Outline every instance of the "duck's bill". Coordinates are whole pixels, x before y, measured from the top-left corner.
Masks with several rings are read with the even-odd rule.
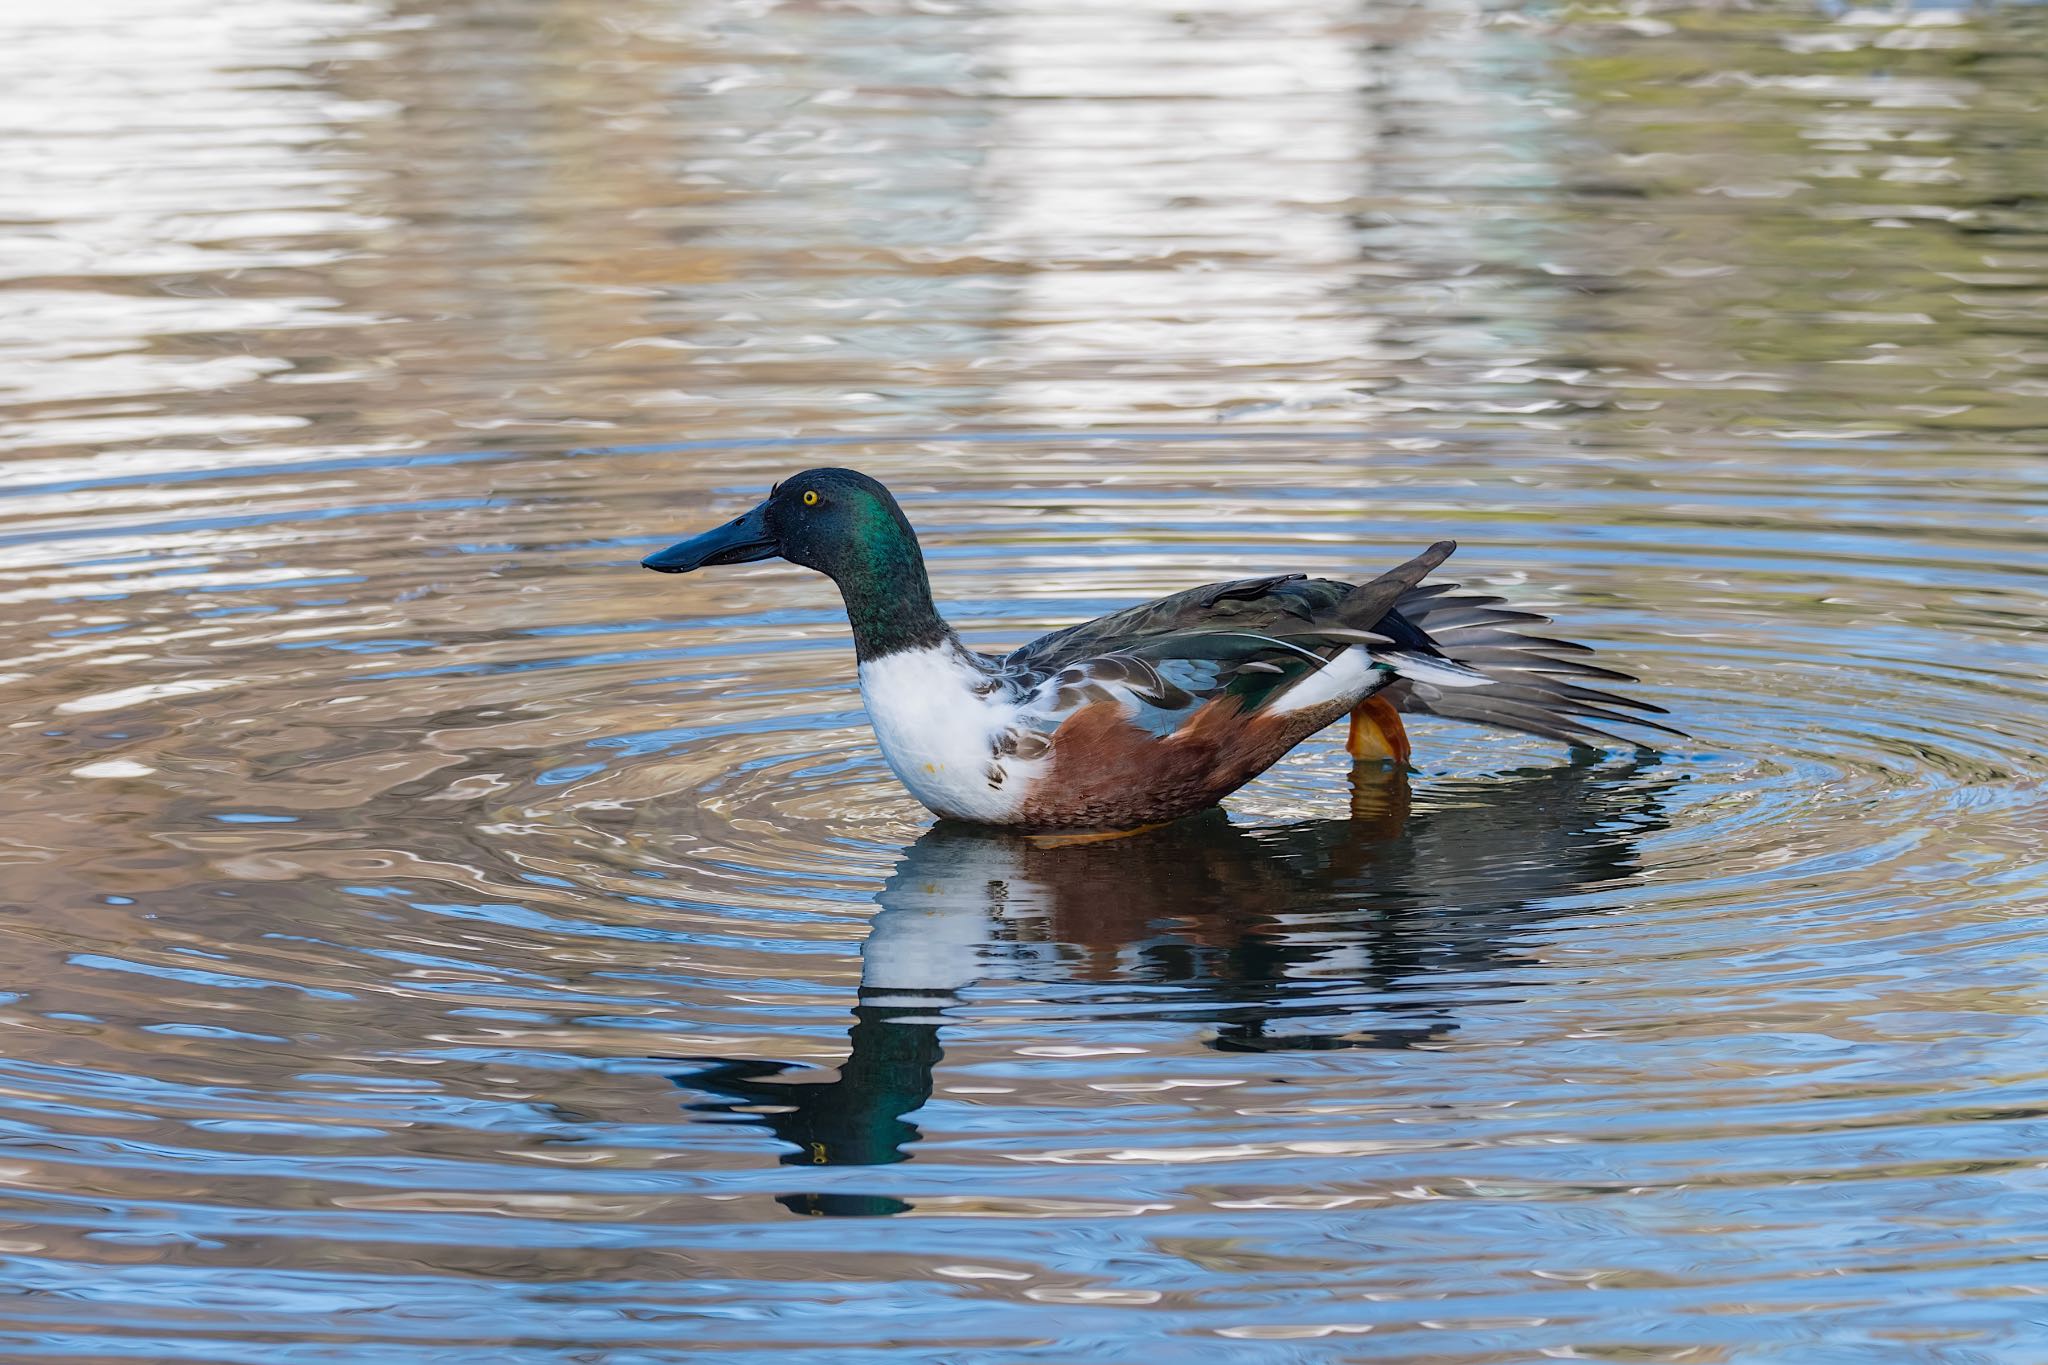
[[[707,566],[744,563],[775,557],[779,549],[767,528],[763,509],[758,508],[722,526],[671,546],[643,559],[641,567],[667,573],[683,573]]]

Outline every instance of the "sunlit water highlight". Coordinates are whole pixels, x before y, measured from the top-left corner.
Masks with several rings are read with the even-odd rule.
[[[33,1359],[945,1362],[2033,1361],[2048,1340],[2044,611],[2048,404],[2048,36],[2039,10],[1490,12],[1305,6],[717,6],[138,1],[0,12],[0,586],[5,1042],[0,1063],[0,1348]],[[1457,578],[1542,607],[1646,683],[1695,737],[1664,755],[1577,760],[1517,738],[1419,725],[1417,774],[1352,778],[1334,735],[1308,744],[1217,813],[1127,842],[1049,848],[934,827],[885,772],[862,718],[830,585],[788,565],[655,580],[632,561],[814,463],[855,463],[899,488],[954,621],[989,649],[1151,594],[1253,571],[1369,572],[1449,534]]]

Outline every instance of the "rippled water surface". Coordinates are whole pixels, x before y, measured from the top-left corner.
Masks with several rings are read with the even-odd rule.
[[[2048,12],[2040,8],[1485,8],[1461,4],[454,0],[24,0],[0,9],[0,964],[0,1349],[16,1359],[879,1362],[2036,1362],[2048,1357],[2048,705],[2042,683],[2048,539]],[[988,649],[1162,591],[1254,572],[1368,573],[1450,534],[1457,578],[1538,605],[1645,682],[1694,737],[1662,755],[1568,756],[1541,742],[1424,723],[1413,776],[1358,773],[1324,735],[1215,812],[1129,841],[1050,846],[931,825],[880,764],[831,585],[785,564],[657,580],[633,561],[812,463],[855,463],[898,487],[962,633]]]

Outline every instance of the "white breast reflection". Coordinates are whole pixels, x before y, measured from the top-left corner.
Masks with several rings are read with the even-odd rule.
[[[1494,996],[1541,989],[1547,920],[1592,912],[1575,896],[1637,876],[1640,839],[1664,826],[1662,798],[1676,780],[1644,761],[1560,766],[1429,785],[1419,796],[1404,775],[1360,770],[1348,817],[1262,827],[1233,824],[1220,809],[1152,831],[1114,838],[1025,836],[940,823],[909,846],[883,889],[862,953],[862,981],[845,1062],[835,1071],[771,1061],[695,1057],[672,1081],[694,1097],[685,1107],[714,1121],[759,1123],[787,1145],[787,1165],[879,1165],[907,1160],[920,1133],[910,1117],[931,1097],[946,1016],[978,982],[1176,986],[1174,1004],[1147,1012],[1202,1028],[1205,1046],[1233,1052],[1409,1047],[1444,1038],[1458,1028],[1454,1007],[1431,981],[1447,973],[1486,974]],[[789,1194],[781,1202],[804,1214],[887,1214],[909,1208],[903,1200],[866,1194]]]

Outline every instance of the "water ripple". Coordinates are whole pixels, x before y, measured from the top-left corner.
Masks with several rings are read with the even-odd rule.
[[[2048,228],[2039,199],[2041,9],[1526,15],[1302,8],[614,7],[601,19],[514,3],[401,12],[348,0],[122,4],[0,20],[26,80],[0,95],[0,590],[4,944],[0,1351],[41,1359],[1099,1361],[1147,1351],[1175,1361],[2030,1360],[2048,1209],[2042,971],[2043,629]],[[1353,774],[1333,735],[1313,739],[1217,812],[1114,844],[1043,843],[932,825],[880,763],[830,585],[781,563],[661,581],[632,568],[646,549],[741,510],[793,468],[854,463],[898,487],[962,634],[990,650],[1156,593],[1248,572],[1364,573],[1453,535],[1455,577],[1537,606],[1631,672],[1694,736],[1663,755],[1566,756],[1538,741],[1418,724],[1416,774]]]

